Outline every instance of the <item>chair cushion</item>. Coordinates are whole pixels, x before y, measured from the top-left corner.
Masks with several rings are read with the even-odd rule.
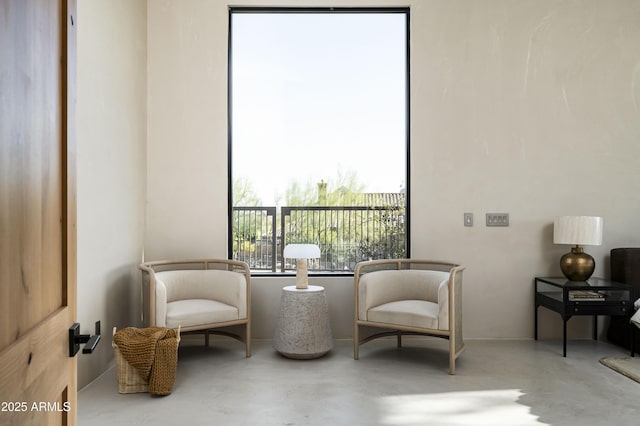
[[[427,302],[434,302],[439,309],[438,322],[441,330],[448,330],[449,326],[448,288],[449,272],[429,270],[382,270],[365,274],[361,276],[358,290],[359,294],[358,315],[359,320],[367,320],[367,312],[372,308],[393,302],[408,300],[421,300]]]
[[[367,320],[369,321],[432,329],[438,329],[439,308],[437,303],[421,300],[404,300],[383,304],[367,310]]]
[[[206,299],[218,301],[224,304],[236,307],[239,311],[241,318],[247,318],[246,300],[247,284],[245,275],[241,273],[222,270],[173,270],[156,273],[156,299],[159,304],[164,302],[169,303],[183,300]]]
[[[171,302],[167,304],[166,323],[166,327],[172,328],[176,328],[179,326],[188,327],[216,323],[237,320],[240,318],[239,313],[237,308],[216,301],[203,299],[188,299]]]

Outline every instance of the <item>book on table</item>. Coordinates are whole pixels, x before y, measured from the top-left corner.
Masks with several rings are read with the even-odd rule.
[[[605,301],[605,295],[596,291],[586,290],[574,290],[569,292],[569,301]]]

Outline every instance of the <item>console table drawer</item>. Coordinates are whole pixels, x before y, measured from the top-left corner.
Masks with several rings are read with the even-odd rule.
[[[621,316],[630,315],[632,312],[628,304],[604,305],[600,301],[595,304],[588,304],[584,303],[567,305],[565,312],[566,315],[598,315]]]

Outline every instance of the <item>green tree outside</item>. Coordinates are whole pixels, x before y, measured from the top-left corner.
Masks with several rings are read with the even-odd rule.
[[[326,181],[301,183],[291,182],[284,193],[284,205],[294,209],[286,209],[284,232],[285,243],[313,243],[321,246],[322,258],[311,263],[311,269],[332,270],[352,269],[358,261],[379,258],[405,258],[406,244],[404,221],[405,213],[405,194],[368,194],[363,192],[365,185],[359,180],[355,171],[340,169],[334,177]],[[249,261],[266,256],[273,259],[271,222],[253,212],[235,211],[234,216],[234,258]],[[238,192],[238,198],[234,195],[234,206],[241,206],[235,200],[244,200],[243,206],[257,206],[261,203],[247,179],[242,179],[234,193]],[[280,227],[282,213],[278,210],[276,224]],[[280,242],[283,235],[277,235]]]

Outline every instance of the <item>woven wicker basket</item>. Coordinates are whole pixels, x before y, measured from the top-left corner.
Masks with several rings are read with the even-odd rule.
[[[114,350],[118,381],[118,392],[122,394],[148,392],[148,388],[149,386],[148,381],[145,380],[139,375],[137,370],[129,364],[129,363],[122,355],[114,341],[112,339],[112,346]],[[178,329],[177,339],[179,344],[180,338],[180,329]],[[116,326],[113,329],[113,336],[116,332]]]

